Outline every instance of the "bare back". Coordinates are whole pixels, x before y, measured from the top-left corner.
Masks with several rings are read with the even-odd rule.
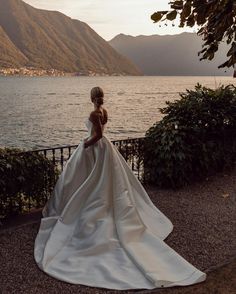
[[[101,107],[100,108],[100,109],[92,111],[89,118],[92,123],[93,123],[92,134],[96,133],[98,134],[102,134],[104,129],[104,127],[108,120],[108,114],[106,109]]]
[[[96,111],[98,112],[100,116],[101,124],[104,125],[107,123],[108,119],[108,114],[106,109],[101,107],[100,110]]]

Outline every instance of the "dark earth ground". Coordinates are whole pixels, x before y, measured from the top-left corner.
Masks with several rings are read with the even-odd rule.
[[[0,294],[25,293],[55,294],[78,293],[94,293],[98,294],[107,293],[143,293],[178,294],[236,294],[236,174],[236,170],[229,175],[220,174],[205,181],[175,191],[171,190],[161,190],[154,187],[145,187],[153,203],[174,223],[174,230],[165,241],[170,246],[196,267],[207,273],[207,280],[201,284],[185,287],[176,287],[165,289],[145,290],[117,291],[78,285],[73,285],[59,281],[47,275],[38,268],[34,260],[33,253],[34,242],[39,226],[39,213],[16,220],[0,230]]]

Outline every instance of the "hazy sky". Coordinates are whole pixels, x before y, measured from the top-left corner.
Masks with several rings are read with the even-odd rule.
[[[180,33],[184,31],[194,31],[191,29],[184,29],[178,28],[177,23],[174,28],[170,22],[167,27],[163,23],[161,28],[158,24],[154,24],[150,18],[151,14],[158,10],[167,10],[169,7],[169,0],[23,0],[26,2],[37,8],[59,11],[71,17],[85,22],[97,32],[101,36],[105,39],[109,40],[118,34],[122,33],[135,36],[139,35],[166,34],[173,34]]]

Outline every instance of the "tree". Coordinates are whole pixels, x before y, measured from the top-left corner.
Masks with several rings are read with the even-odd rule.
[[[179,27],[183,27],[185,26],[192,27],[197,24],[200,27],[197,34],[201,36],[204,42],[202,46],[202,50],[197,54],[202,56],[200,60],[207,59],[212,60],[219,48],[220,42],[226,41],[230,48],[227,54],[227,59],[223,64],[219,65],[219,68],[230,67],[234,66],[236,62],[236,0],[183,0],[181,1],[172,1],[169,3],[172,11],[158,11],[151,16],[151,18],[155,23],[166,20],[172,21],[176,19],[179,14],[180,18],[180,22]]]

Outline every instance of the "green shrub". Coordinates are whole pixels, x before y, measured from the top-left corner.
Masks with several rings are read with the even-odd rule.
[[[180,93],[181,99],[173,102],[166,102],[167,106],[159,111],[164,115],[162,120],[154,124],[146,133],[146,144],[143,156],[144,160],[145,176],[145,180],[150,183],[160,186],[170,187],[179,187],[213,174],[224,169],[233,167],[236,156],[236,87],[232,85],[222,86],[215,90],[207,88],[197,84],[194,90],[187,90],[186,93]]]
[[[44,157],[43,155],[29,152],[18,155],[17,154],[22,152],[22,150],[15,148],[4,148],[0,150],[0,218],[4,218],[12,216],[12,215],[28,211],[32,208],[38,208],[43,206],[48,197],[52,192],[59,173],[52,161]]]

